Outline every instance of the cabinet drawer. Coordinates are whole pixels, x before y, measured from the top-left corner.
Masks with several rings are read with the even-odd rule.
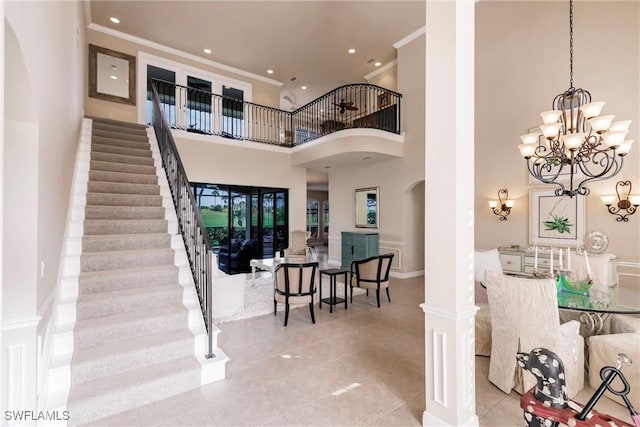
[[[521,272],[521,257],[517,255],[500,254],[500,258],[503,270],[513,272]]]
[[[546,258],[538,257],[538,267],[549,267],[550,265],[550,258]],[[525,264],[533,266],[535,263],[535,257],[533,256],[526,256],[525,259]],[[554,264],[557,266],[558,259],[554,257]]]

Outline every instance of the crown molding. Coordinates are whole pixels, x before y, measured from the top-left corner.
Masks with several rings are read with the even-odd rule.
[[[142,38],[135,36],[93,23],[91,23],[86,27],[89,29],[151,48],[162,51],[169,54],[177,56],[236,74],[247,77],[280,87],[283,86],[283,83],[266,77],[243,70],[213,61],[173,48]]]
[[[406,45],[417,38],[426,33],[426,26],[423,26],[417,30],[400,40],[393,44],[394,48],[398,49]]]
[[[374,77],[393,67],[397,65],[397,59],[395,59],[390,62],[380,67],[368,74],[364,76],[364,80],[369,80]]]

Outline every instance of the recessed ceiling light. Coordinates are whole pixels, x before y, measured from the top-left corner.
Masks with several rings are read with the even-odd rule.
[[[381,66],[381,62],[376,62],[374,65],[374,66],[379,67]]]
[[[119,19],[115,17],[111,17],[110,20],[112,23],[119,24],[120,22],[120,20]]]
[[[204,49],[203,50],[205,54],[210,54],[212,53],[211,49],[206,48]]]
[[[111,65],[111,69],[116,70],[117,70],[118,66],[117,68],[117,65]]]
[[[364,157],[363,160],[367,160],[373,158],[370,156],[366,156],[368,157]]]
[[[331,166],[324,166],[325,169],[327,169],[331,168]]]
[[[356,49],[352,48],[351,47],[348,51],[349,54],[352,54],[356,52]]]
[[[302,91],[303,90],[306,90],[307,88],[307,86],[301,86]]]
[[[114,80],[117,80],[118,78],[118,77],[114,75],[110,75],[110,78]]]
[[[269,74],[273,74],[274,72],[274,70],[270,69],[268,69],[267,72]]]

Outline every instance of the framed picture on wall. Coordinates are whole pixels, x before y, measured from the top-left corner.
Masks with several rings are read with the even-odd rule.
[[[575,246],[583,241],[585,226],[585,198],[581,196],[556,196],[554,190],[542,189],[535,189],[530,191],[530,244],[561,246]]]

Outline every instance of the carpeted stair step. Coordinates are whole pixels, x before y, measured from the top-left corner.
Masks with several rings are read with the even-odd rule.
[[[93,144],[94,143],[106,145],[115,146],[126,148],[141,149],[145,150],[150,148],[150,144],[148,142],[136,141],[131,141],[115,138],[108,137],[92,136],[91,140]]]
[[[131,235],[127,234],[99,235],[95,235],[83,236],[82,241],[82,249],[83,253],[125,250],[163,248],[171,248],[171,236],[167,233],[152,233],[150,234],[139,234]]]
[[[167,233],[167,221],[163,219],[147,220],[97,220],[84,220],[84,235],[91,235],[114,234],[126,234],[130,233],[134,234]]]
[[[91,146],[91,152],[99,152],[117,154],[132,156],[147,157],[153,156],[149,147],[145,149],[131,148],[111,145],[105,144],[101,144],[93,142]]]
[[[120,183],[97,181],[88,181],[87,186],[88,192],[95,193],[110,193],[129,194],[152,195],[160,195],[160,189],[159,185],[145,184]]]
[[[134,288],[81,295],[77,302],[77,307],[76,320],[82,320],[114,315],[137,310],[145,310],[178,304],[182,301],[184,288],[176,283],[173,285],[158,286],[149,288]]]
[[[76,351],[73,356],[72,384],[77,384],[120,373],[157,363],[181,358],[193,354],[194,336],[187,328],[169,331],[156,333],[140,337],[87,348]]]
[[[154,162],[153,158],[149,157],[130,156],[117,154],[96,152],[92,151],[91,154],[91,160],[119,163],[153,166]]]
[[[197,361],[194,357],[185,357],[172,362],[168,362],[151,365],[131,372],[131,381],[127,381],[126,373],[103,379],[93,381],[72,387],[69,409],[72,414],[68,425],[78,425],[121,412],[155,401],[162,400],[198,387],[199,383],[199,373]],[[99,390],[105,390],[102,394]]]
[[[82,272],[109,270],[116,270],[126,268],[167,265],[174,263],[175,253],[171,248],[159,249],[141,249],[83,253],[80,258]]]
[[[127,173],[106,171],[89,171],[89,181],[118,182],[125,183],[158,185],[157,175]]]
[[[147,129],[146,125],[142,125],[133,123],[125,122],[118,122],[94,121],[92,126],[92,130],[94,129],[101,130],[119,132],[126,132],[137,135],[146,135],[146,131]]]
[[[113,270],[86,272],[81,272],[78,279],[80,295],[97,292],[122,289],[160,286],[178,283],[179,277],[179,269],[174,265],[141,267]]]
[[[104,161],[90,160],[90,171],[103,171],[118,172],[139,174],[156,175],[156,171],[155,166],[145,165],[141,165],[122,163],[113,162],[109,161]]]
[[[134,130],[141,129],[146,129],[148,125],[137,123],[117,120],[108,118],[100,117],[94,117],[88,116],[88,118],[92,119],[92,128],[94,127],[99,128],[105,126],[115,126],[121,128],[126,128]]]
[[[85,207],[85,219],[159,219],[164,219],[165,215],[165,210],[163,207],[151,206],[117,206],[91,205]]]
[[[99,129],[92,129],[92,136],[112,138],[130,141],[146,142],[148,139],[146,132],[138,135],[127,132],[103,130]]]
[[[162,206],[162,196],[158,195],[146,195],[124,194],[102,193],[87,193],[86,198],[86,205],[103,206]]]
[[[68,406],[71,417],[69,421],[69,425],[79,425],[156,401],[192,390],[200,386],[200,366],[194,355],[175,360],[149,365],[138,369],[72,386]]]
[[[165,331],[188,328],[188,310],[181,304],[168,306],[146,310],[123,313],[111,316],[83,320],[76,323],[74,330],[74,349],[88,348],[97,345],[111,343],[125,339],[130,339],[143,336],[161,331]]]

